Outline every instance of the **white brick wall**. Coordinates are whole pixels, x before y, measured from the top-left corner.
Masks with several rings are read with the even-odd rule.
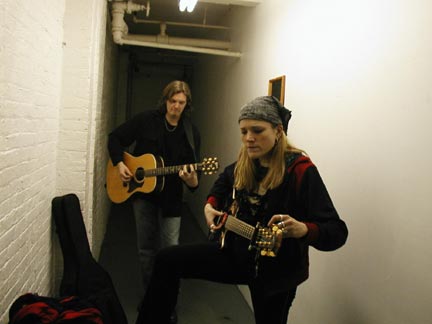
[[[109,211],[111,204],[108,200],[105,187],[106,169],[108,157],[107,146],[107,134],[114,128],[116,105],[115,106],[118,83],[117,82],[118,46],[113,43],[111,33],[111,26],[109,16],[106,23],[100,24],[106,33],[106,38],[105,47],[101,49],[105,56],[102,64],[100,65],[102,70],[100,72],[103,78],[99,84],[101,88],[98,92],[100,96],[100,102],[96,111],[95,122],[96,128],[94,134],[94,153],[93,180],[94,185],[93,190],[87,192],[93,192],[93,206],[92,211],[93,219],[92,226],[93,248],[92,250],[95,257],[99,256],[101,245],[105,232]]]
[[[113,44],[108,20],[107,1],[69,0],[66,3],[66,14],[64,28],[64,41],[63,90],[60,135],[58,150],[59,152],[57,181],[59,194],[74,192],[79,196],[90,243],[95,256],[98,257],[106,226],[109,204],[104,186],[105,180],[105,168],[107,160],[106,142],[109,122],[114,118],[112,113],[116,90],[116,84],[117,46]]]
[[[20,295],[26,292],[36,292],[43,295],[52,295],[57,292],[59,279],[62,273],[62,260],[57,238],[53,231],[51,216],[51,201],[53,197],[73,192],[79,196],[90,242],[95,255],[99,254],[108,216],[109,206],[104,187],[107,156],[106,147],[107,132],[111,129],[115,95],[117,48],[111,41],[111,34],[106,35],[107,2],[99,0],[3,0],[0,9],[0,296],[0,323],[7,323],[7,312],[11,303]]]
[[[104,166],[107,160],[106,146],[107,132],[107,127],[103,125],[103,118],[110,118],[110,114],[105,112],[113,109],[113,102],[103,98],[103,92],[106,86],[110,92],[116,78],[109,74],[110,68],[105,68],[104,64],[109,67],[116,65],[116,46],[113,46],[110,32],[106,38],[107,26],[107,2],[98,0],[67,0],[64,24],[64,56],[63,65],[62,108],[60,114],[60,130],[58,147],[57,184],[57,196],[72,192],[78,195],[87,231],[87,234],[95,259],[99,254],[104,234],[110,205],[104,188],[105,178]],[[56,252],[56,270],[56,290],[62,274],[61,263],[61,253]],[[105,61],[105,51],[109,55]],[[107,99],[113,99],[112,95],[108,95]],[[100,162],[103,166],[103,170],[100,169]]]
[[[7,311],[11,302],[19,295],[28,291],[37,291],[42,294],[50,293],[52,273],[52,257],[51,200],[55,193],[56,151],[58,137],[61,75],[64,1],[58,0],[43,1],[5,0],[0,7],[0,182],[0,295],[0,322],[6,322]]]

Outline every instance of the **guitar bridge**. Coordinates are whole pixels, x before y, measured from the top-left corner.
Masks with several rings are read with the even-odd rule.
[[[257,244],[257,239],[260,227],[260,222],[257,222],[254,230],[252,234],[252,236],[250,240],[250,245],[249,243],[248,250],[250,251],[254,249],[258,249],[259,248]]]

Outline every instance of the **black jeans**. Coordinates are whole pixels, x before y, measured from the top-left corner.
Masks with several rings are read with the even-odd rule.
[[[239,263],[236,257],[219,248],[218,244],[213,242],[206,242],[198,244],[172,246],[161,250],[156,257],[153,274],[141,307],[136,324],[164,324],[169,323],[169,318],[177,303],[180,279],[194,278],[229,284],[241,284],[249,286],[253,305],[256,324],[285,324],[287,320],[289,309],[295,297],[296,288],[286,292],[275,294],[268,294],[264,285],[258,285],[254,280],[249,267]]]

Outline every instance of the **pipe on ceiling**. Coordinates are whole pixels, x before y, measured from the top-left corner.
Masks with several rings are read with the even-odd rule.
[[[221,50],[208,48],[183,45],[172,45],[154,42],[148,42],[134,39],[136,37],[125,36],[122,41],[124,45],[132,45],[150,47],[158,48],[175,50],[182,51],[199,53],[215,55],[223,56],[236,57],[238,58],[241,57],[241,53],[224,50]]]
[[[135,23],[160,24],[164,23],[167,25],[179,26],[194,27],[210,29],[230,30],[230,27],[223,26],[219,25],[212,25],[204,24],[190,23],[178,22],[166,21],[154,20],[140,19],[135,16],[133,16],[133,22]]]
[[[126,2],[112,2],[112,29],[113,39],[116,44],[123,45],[129,45],[149,47],[159,48],[208,54],[214,55],[234,57],[241,57],[241,52],[230,52],[231,43],[229,42],[205,39],[184,38],[176,37],[169,37],[165,32],[166,26],[161,22],[161,34],[157,36],[149,35],[140,35],[128,34],[128,27],[124,20],[124,16],[125,12],[130,13],[137,11],[149,10],[149,6],[140,5],[136,4],[131,1]]]

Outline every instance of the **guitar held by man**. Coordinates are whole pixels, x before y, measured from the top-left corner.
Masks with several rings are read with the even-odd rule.
[[[164,186],[164,176],[170,174],[181,173],[184,168],[191,165],[195,171],[202,171],[202,174],[209,175],[216,173],[219,167],[217,158],[204,158],[202,162],[183,165],[165,166],[162,157],[156,156],[152,154],[146,154],[136,157],[124,151],[123,158],[123,162],[127,167],[131,174],[129,180],[125,181],[119,177],[118,172],[110,159],[108,163],[106,181],[108,195],[111,201],[115,203],[120,203],[125,201],[137,192],[146,193],[150,193],[154,191],[162,191]]]

